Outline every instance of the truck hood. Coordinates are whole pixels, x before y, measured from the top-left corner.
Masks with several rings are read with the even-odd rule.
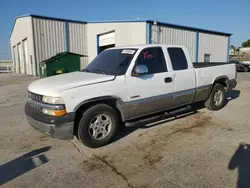
[[[115,76],[111,75],[98,74],[85,72],[72,72],[74,73],[69,73],[50,77],[38,80],[31,83],[28,88],[29,91],[35,93],[42,95],[53,96],[59,96],[60,91],[64,91],[69,89],[86,85],[94,84],[102,82],[114,80]]]

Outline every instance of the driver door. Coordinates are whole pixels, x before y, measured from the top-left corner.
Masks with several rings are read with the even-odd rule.
[[[173,72],[168,72],[165,57],[161,47],[149,47],[151,48],[146,48],[141,51],[136,61],[135,66],[139,65],[145,65],[148,69],[148,73],[142,75],[136,76],[132,73],[132,74],[126,76],[127,94],[128,92],[128,100],[126,104],[126,119],[130,119],[163,110],[173,105],[174,96],[173,95],[173,91],[174,87],[173,82]],[[133,72],[135,70],[134,66]]]

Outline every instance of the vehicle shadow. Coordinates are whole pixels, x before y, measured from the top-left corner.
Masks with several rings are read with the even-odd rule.
[[[231,91],[226,93],[226,100],[225,101],[226,105],[232,100],[233,100],[239,97],[241,92],[238,90],[233,90]]]
[[[184,112],[167,116],[166,116],[163,118],[155,119],[151,121],[149,121],[145,123],[139,124],[133,127],[124,127],[126,126],[122,125],[117,135],[113,140],[112,142],[115,142],[127,136],[132,133],[138,129],[144,129],[160,125],[164,123],[170,122],[175,120],[178,119],[198,113],[199,113],[199,110],[204,108],[204,102],[200,102],[192,105],[192,109],[188,111],[184,111]],[[233,90],[231,91],[226,93],[226,97],[225,104],[226,106],[230,101],[235,99],[239,97],[240,95],[240,91],[238,90]]]
[[[228,169],[231,170],[238,168],[238,173],[237,188],[249,188],[250,186],[250,145],[248,144],[241,143],[238,148],[235,152],[230,161],[228,165]]]
[[[152,120],[142,123],[138,123],[138,124],[132,127],[124,127],[126,126],[122,125],[117,135],[112,141],[113,142],[115,142],[127,136],[132,133],[138,129],[143,129],[152,128],[152,127],[161,125],[161,124],[173,121],[177,119],[183,118],[194,114],[199,113],[198,110],[204,108],[204,104],[202,103],[196,103],[192,109],[192,110],[185,111],[181,113],[176,114],[172,114],[167,116]]]
[[[0,185],[4,184],[24,174],[29,171],[38,167],[48,162],[49,161],[47,157],[44,154],[44,152],[47,152],[51,147],[52,146],[48,146],[46,147],[40,148],[27,153],[19,157],[4,164],[0,166]],[[39,164],[36,164],[33,159],[35,159],[36,157],[39,161]]]

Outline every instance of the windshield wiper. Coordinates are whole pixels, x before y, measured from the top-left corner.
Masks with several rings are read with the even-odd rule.
[[[82,69],[81,72],[91,72],[87,69]]]
[[[99,69],[92,69],[90,70],[101,72],[99,73],[106,74],[107,76],[107,72]]]

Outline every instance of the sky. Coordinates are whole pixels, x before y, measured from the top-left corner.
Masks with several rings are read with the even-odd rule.
[[[153,0],[149,1],[143,0],[128,0],[124,1],[118,0],[0,0],[0,59],[10,59],[10,35],[16,17],[21,15],[32,14],[69,19],[88,21],[99,20],[107,20],[138,19],[145,19],[161,21],[170,23],[207,29],[225,32],[234,34],[231,38],[231,45],[240,46],[242,42],[250,38],[250,0],[175,0]]]

